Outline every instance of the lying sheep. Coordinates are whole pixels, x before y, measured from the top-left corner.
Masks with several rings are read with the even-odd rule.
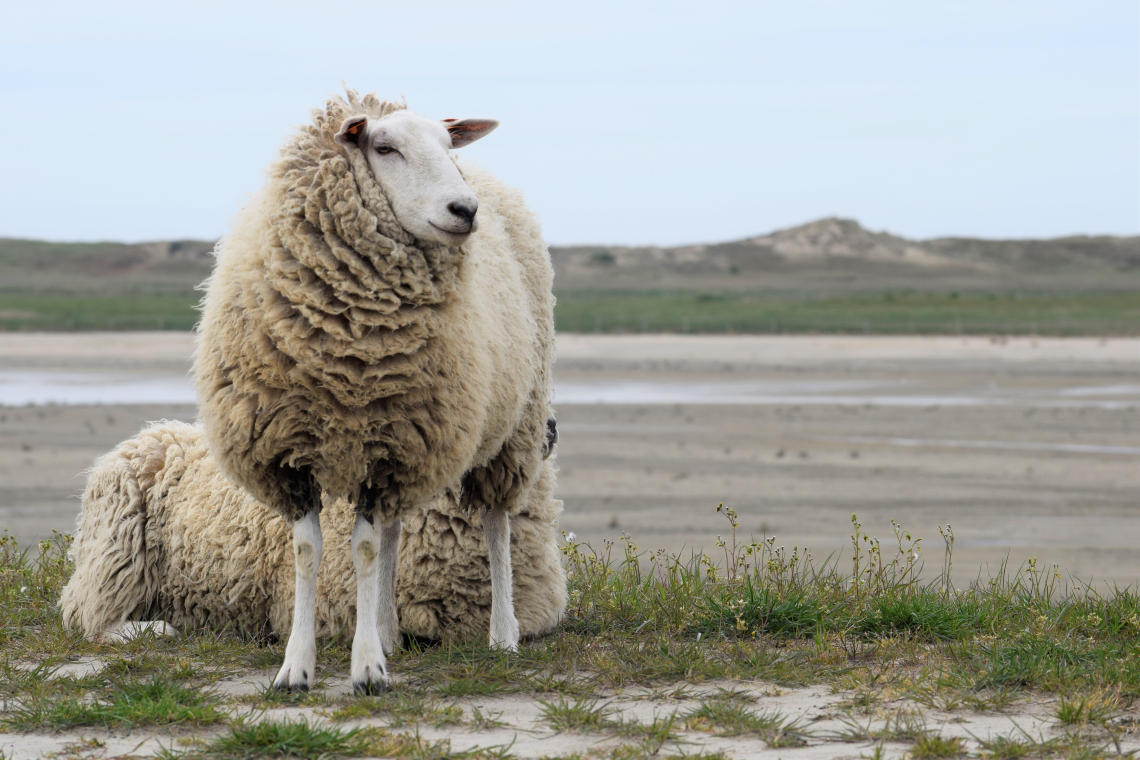
[[[356,573],[358,616],[352,650],[352,683],[359,693],[376,693],[389,683],[384,652],[396,646],[397,614],[393,587],[401,526],[447,490],[457,494],[458,510],[473,519],[480,511],[492,570],[491,645],[514,650],[520,633],[511,595],[510,517],[520,512],[542,476],[553,345],[552,267],[537,223],[518,194],[479,169],[456,163],[448,152],[480,138],[498,126],[493,120],[427,120],[398,105],[349,92],[347,99],[331,99],[283,149],[260,196],[246,207],[219,246],[216,268],[208,282],[194,367],[207,445],[224,475],[292,523],[297,598],[285,659],[274,685],[305,690],[314,676],[316,583],[324,549],[319,515],[323,500],[349,499],[356,511],[350,549]],[[250,541],[263,541],[251,524]]]
[[[65,624],[97,638],[115,638],[133,627],[132,621],[163,621],[183,630],[230,627],[253,635],[286,634],[293,609],[293,560],[288,550],[290,527],[283,517],[227,482],[206,450],[201,428],[176,421],[153,424],[96,462],[89,476],[73,551],[76,568],[60,599]],[[406,520],[400,548],[397,603],[401,628],[407,633],[433,639],[487,635],[491,602],[490,574],[480,521],[461,510],[451,493],[431,501],[426,510]],[[512,520],[511,545],[515,607],[521,635],[534,636],[548,632],[561,620],[566,604],[566,585],[556,538],[561,502],[553,499],[554,472],[549,461]],[[347,548],[354,522],[352,505],[343,499],[328,504],[321,514],[322,533],[331,539],[317,581],[327,591],[315,610],[315,632],[322,637],[335,637],[347,630],[356,613],[352,561]]]

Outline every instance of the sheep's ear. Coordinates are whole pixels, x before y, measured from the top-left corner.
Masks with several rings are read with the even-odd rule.
[[[461,120],[451,119],[443,119],[442,123],[450,134],[453,148],[460,148],[485,136],[495,129],[499,124],[498,120],[488,119],[465,119]]]
[[[367,132],[367,117],[363,115],[358,115],[349,118],[344,121],[339,131],[335,136],[336,142],[344,147],[350,144],[359,147],[361,139],[363,140]]]

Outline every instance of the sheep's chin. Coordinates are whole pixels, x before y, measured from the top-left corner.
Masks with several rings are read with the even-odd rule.
[[[428,223],[431,228],[431,237],[433,241],[443,245],[455,247],[464,243],[477,228],[477,223],[473,223],[467,232],[457,232],[447,229],[429,221]]]

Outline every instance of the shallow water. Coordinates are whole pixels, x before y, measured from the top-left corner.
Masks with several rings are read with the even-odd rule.
[[[947,390],[908,380],[876,381],[805,380],[801,381],[715,382],[625,382],[621,381],[565,382],[556,384],[555,401],[562,404],[717,404],[740,405],[815,405],[901,407],[961,406],[1031,406],[1110,409],[1123,409],[1140,405],[1140,386],[1121,386],[1054,388],[1005,388],[989,386]]]
[[[0,371],[0,406],[48,405],[100,405],[173,403],[196,403],[196,398],[193,384],[189,377],[178,375],[163,375],[18,370],[14,371]]]
[[[915,380],[805,380],[707,381],[636,381],[614,380],[556,382],[555,390],[556,404],[622,404],[815,405],[891,407],[972,406],[1031,406],[1067,408],[1124,409],[1140,405],[1140,385],[1119,385],[1056,387],[1003,387],[991,385],[946,390]],[[0,372],[0,406],[174,403],[195,403],[193,382],[188,376],[145,374],[14,370]]]
[[[1140,447],[1073,443],[1053,443],[1022,441],[968,440],[946,439],[883,437],[848,436],[844,437],[829,437],[821,440],[912,448],[956,448],[1034,452],[1049,452],[1087,454],[1102,454],[1126,456],[1140,456]]]

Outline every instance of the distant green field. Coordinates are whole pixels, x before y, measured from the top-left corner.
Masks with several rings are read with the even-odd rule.
[[[57,331],[82,330],[190,330],[196,322],[198,314],[194,307],[200,299],[200,295],[152,295],[96,296],[38,294],[0,294],[0,330],[9,331],[38,330]]]
[[[714,293],[577,290],[559,291],[556,312],[557,330],[564,332],[816,333],[1128,335],[1140,334],[1140,293],[1076,294],[992,293],[948,293],[893,292],[823,297],[804,295],[745,293],[719,294]]]
[[[557,292],[556,323],[560,332],[799,333],[1119,335],[1140,335],[1140,293],[1070,294],[1018,293],[930,293],[900,292],[822,297],[753,293],[718,294],[675,291],[640,291],[564,290]],[[196,323],[198,295],[67,296],[0,293],[0,330],[130,330],[151,329],[188,330]]]

